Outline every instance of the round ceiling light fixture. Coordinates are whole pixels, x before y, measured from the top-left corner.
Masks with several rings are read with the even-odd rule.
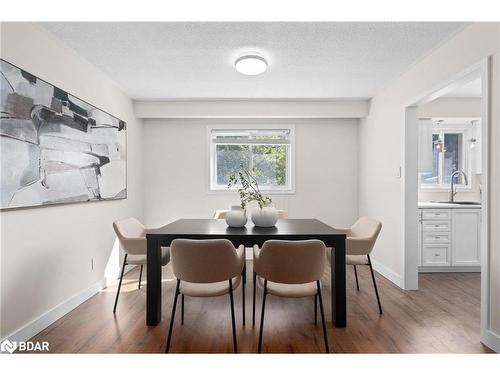
[[[267,61],[262,57],[257,54],[253,53],[248,53],[238,58],[235,62],[235,69],[240,73],[246,75],[258,75],[264,73],[267,69]]]

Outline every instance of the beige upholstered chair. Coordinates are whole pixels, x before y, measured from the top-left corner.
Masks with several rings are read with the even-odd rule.
[[[124,256],[119,283],[114,305],[113,312],[114,314],[116,312],[117,304],[122,283],[125,267],[127,265],[140,265],[139,283],[138,287],[140,290],[143,267],[143,265],[147,263],[146,248],[146,228],[134,217],[129,218],[113,222],[113,227],[119,241],[120,247],[124,251]],[[162,265],[165,266],[170,261],[170,252],[169,248],[162,248]]]
[[[237,353],[237,344],[233,295],[233,290],[237,288],[241,282],[244,271],[245,257],[244,246],[240,246],[236,249],[230,241],[225,239],[200,240],[176,239],[171,243],[171,252],[173,273],[177,280],[176,288],[165,353],[169,351],[178,297],[180,293],[184,301],[184,295],[195,297],[211,297],[229,294],[230,298],[234,352]],[[243,325],[245,317],[245,298],[243,285],[242,293]],[[182,307],[181,311],[183,323],[184,310]]]
[[[214,214],[213,219],[225,219],[226,215],[229,210],[216,210]]]
[[[325,251],[325,245],[322,241],[316,240],[293,241],[275,240],[267,240],[260,250],[255,244],[253,256],[254,275],[253,321],[255,317],[255,287],[256,276],[263,289],[263,295],[258,348],[258,352],[261,353],[266,298],[267,294],[283,297],[299,298],[304,297],[314,297],[315,305],[315,324],[316,322],[316,301],[319,299],[325,345],[325,351],[329,352],[320,281],[323,275],[326,262]]]
[[[220,210],[220,209],[215,211],[213,219],[225,219],[226,213],[230,210]],[[279,219],[283,219],[287,218],[287,213],[283,210],[278,210],[278,217]]]
[[[288,218],[287,212],[283,210],[278,210],[278,218],[280,219],[284,219]]]
[[[359,284],[356,266],[359,265],[365,265],[369,266],[373,283],[380,314],[382,314],[382,308],[379,296],[375,278],[370,257],[370,254],[374,246],[382,227],[382,223],[373,219],[361,216],[351,228],[344,229],[347,235],[346,242],[346,265],[353,265],[355,276],[357,289],[359,292]],[[331,262],[331,252],[327,250],[327,257],[329,262]]]

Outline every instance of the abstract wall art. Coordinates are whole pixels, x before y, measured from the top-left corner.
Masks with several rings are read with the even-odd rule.
[[[117,118],[9,63],[0,59],[0,187],[1,209],[39,206],[56,204],[121,199],[126,198],[126,123]]]

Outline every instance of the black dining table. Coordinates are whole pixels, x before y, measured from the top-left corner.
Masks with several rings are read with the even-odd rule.
[[[336,327],[346,327],[346,284],[345,261],[345,232],[336,229],[316,219],[279,219],[276,225],[272,227],[258,227],[249,222],[245,227],[237,228],[228,227],[224,220],[210,219],[180,219],[167,225],[147,232],[147,297],[146,322],[148,326],[158,325],[161,320],[162,288],[162,280],[161,247],[169,247],[172,241],[177,238],[192,239],[229,239],[235,247],[242,245],[249,248],[256,244],[262,246],[265,241],[273,239],[284,240],[297,240],[318,239],[324,242],[331,252],[331,311],[332,321]]]

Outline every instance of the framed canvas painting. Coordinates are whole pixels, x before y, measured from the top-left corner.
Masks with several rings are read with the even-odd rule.
[[[5,61],[0,59],[0,187],[1,209],[41,206],[56,204],[122,199],[127,197],[126,160],[126,123],[112,115],[21,69]]]

